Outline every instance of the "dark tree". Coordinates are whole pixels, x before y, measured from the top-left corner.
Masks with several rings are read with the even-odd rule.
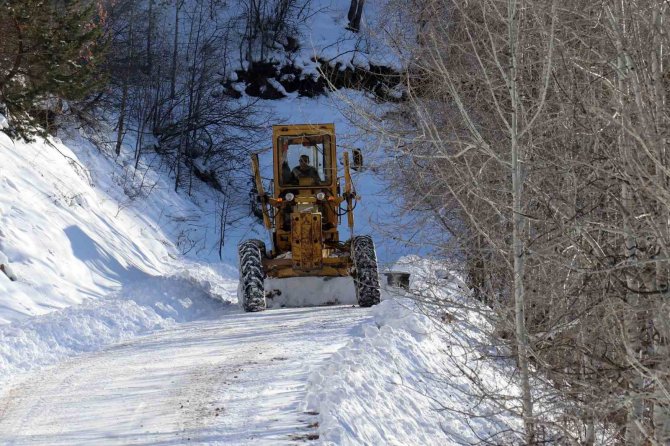
[[[32,0],[9,0],[0,4],[0,102],[4,103],[13,122],[13,131],[26,138],[35,133],[46,133],[63,100],[80,100],[101,86],[104,80],[97,69],[104,49],[102,29],[94,3],[76,0],[63,2]]]
[[[360,24],[365,0],[351,0],[350,7],[348,13],[348,17],[349,23],[347,28],[354,32],[358,32],[360,29]]]

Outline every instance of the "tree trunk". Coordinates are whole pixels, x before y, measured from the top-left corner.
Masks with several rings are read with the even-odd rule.
[[[132,9],[130,15],[129,31],[128,38],[128,51],[126,65],[126,71],[123,78],[122,94],[120,108],[119,116],[117,124],[117,137],[115,151],[116,155],[119,156],[121,152],[121,148],[125,130],[125,125],[129,88],[129,79],[133,57],[134,33],[134,9]]]
[[[652,78],[654,89],[655,115],[655,136],[657,140],[657,156],[659,161],[656,165],[657,184],[664,190],[668,190],[668,181],[667,176],[662,167],[667,166],[667,139],[665,135],[665,128],[667,124],[666,104],[666,91],[664,87],[663,73],[665,69],[664,62],[664,41],[662,37],[668,5],[664,3],[663,5],[656,4],[653,11],[652,22],[654,36],[652,48]],[[664,306],[662,302],[668,300],[668,282],[669,278],[667,262],[660,260],[656,262],[655,289],[660,293],[653,310],[652,323],[653,330],[659,333],[658,338],[652,336],[651,355],[656,358],[670,358],[669,338],[670,334],[668,318],[663,310]],[[655,438],[664,443],[670,442],[670,407],[667,403],[668,397],[663,395],[670,385],[667,379],[660,378],[655,386],[656,397],[653,405],[652,422],[655,429]],[[670,230],[670,212],[660,199],[657,205],[659,215],[658,218],[662,233],[667,237]],[[655,370],[657,376],[670,376],[670,369],[660,360],[659,369]],[[661,253],[668,252],[667,246],[662,246]]]
[[[116,142],[115,151],[116,156],[119,156],[121,152],[121,148],[124,135],[125,127],[126,110],[127,106],[128,86],[127,80],[124,80],[122,91],[121,103],[117,125],[117,138]]]
[[[178,57],[179,35],[179,20],[180,10],[184,0],[176,0],[175,5],[174,33],[173,45],[172,66],[172,70],[170,80],[170,99],[174,101],[176,93],[176,84]]]
[[[351,0],[350,7],[348,13],[348,21],[349,19],[348,29],[354,32],[358,32],[360,29],[360,24],[365,0]]]
[[[153,39],[153,20],[154,22],[153,8],[154,0],[149,0],[148,18],[147,43],[146,41],[147,63],[146,74],[151,77],[153,70],[153,62],[152,55],[153,47],[152,49]]]
[[[521,381],[523,415],[525,427],[526,444],[533,444],[535,435],[532,397],[531,393],[528,352],[529,349],[525,318],[525,292],[524,285],[525,263],[525,252],[523,236],[524,219],[522,209],[522,166],[520,161],[521,153],[521,148],[518,141],[519,131],[518,121],[520,101],[517,82],[518,20],[517,0],[509,0],[508,7],[508,34],[511,56],[509,74],[509,90],[512,108],[510,124],[512,191],[512,224],[513,263],[516,340]]]

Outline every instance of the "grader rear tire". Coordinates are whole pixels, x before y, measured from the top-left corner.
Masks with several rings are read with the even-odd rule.
[[[267,308],[264,287],[264,279],[265,275],[263,270],[262,259],[265,252],[265,246],[263,242],[259,240],[248,240],[238,246],[241,298],[242,300],[241,305],[245,312],[252,312],[263,311]]]
[[[358,302],[361,307],[370,307],[379,303],[381,299],[377,261],[373,239],[369,236],[357,236],[352,239],[351,244],[351,250],[354,266],[353,275],[357,298]]]

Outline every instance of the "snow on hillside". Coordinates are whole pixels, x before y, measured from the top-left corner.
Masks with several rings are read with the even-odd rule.
[[[98,350],[112,343],[188,320],[221,315],[229,302],[235,302],[236,270],[223,264],[190,260],[180,254],[185,232],[195,239],[207,234],[194,235],[190,223],[207,217],[207,213],[192,201],[172,192],[166,178],[151,170],[143,172],[141,180],[152,192],[144,194],[137,185],[139,180],[132,178],[133,170],[122,159],[117,163],[103,154],[77,132],[69,132],[67,145],[57,139],[30,142],[14,141],[0,132],[0,261],[6,274],[0,273],[0,368],[3,381],[18,372],[28,371],[83,352]],[[199,258],[207,260],[206,251]]]
[[[179,225],[180,218],[196,217],[204,213],[191,202],[172,193],[168,184],[150,171],[142,180],[153,188],[151,193],[139,200],[131,199],[133,181],[131,172],[98,152],[93,146],[82,138],[73,139],[67,146],[57,139],[48,142],[41,140],[31,143],[14,141],[0,132],[0,254],[16,279],[13,283],[6,275],[0,275],[0,290],[4,298],[0,304],[0,323],[46,313],[107,295],[122,288],[125,284],[157,276],[169,275],[181,265],[174,261],[179,252],[174,242],[180,234],[171,231],[185,231],[185,225]]]
[[[318,65],[315,59],[326,61],[332,66],[343,70],[347,68],[360,68],[369,69],[371,65],[382,66],[398,69],[402,66],[399,60],[386,44],[384,39],[376,35],[379,20],[384,20],[381,13],[386,1],[368,2],[365,6],[360,32],[349,31],[347,16],[350,4],[349,0],[310,0],[303,11],[305,18],[298,25],[298,31],[303,34],[299,37],[299,49],[288,54],[279,49],[266,57],[268,62],[288,63],[301,70],[303,76],[319,76]],[[236,69],[247,64],[235,58],[235,55],[230,55],[229,63],[232,70]],[[225,16],[236,17],[240,12],[232,7],[231,10],[222,12]]]
[[[319,414],[320,433],[323,444],[343,446],[364,445],[432,445],[491,444],[515,444],[521,440],[513,435],[522,429],[522,422],[491,402],[481,400],[482,390],[472,379],[481,380],[483,388],[518,397],[513,363],[481,361],[482,355],[491,343],[484,334],[487,323],[480,313],[487,310],[469,301],[458,277],[452,274],[447,280],[438,265],[411,255],[398,261],[413,272],[412,291],[430,291],[434,296],[444,300],[444,306],[436,311],[411,299],[412,293],[388,287],[384,290],[382,303],[372,308],[372,319],[359,327],[356,336],[344,347],[334,354],[326,364],[312,373],[306,408]],[[446,318],[451,322],[445,325],[436,321]],[[454,304],[458,301],[468,303],[465,307]]]

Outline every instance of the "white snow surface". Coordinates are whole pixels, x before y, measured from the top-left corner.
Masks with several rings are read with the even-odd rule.
[[[58,140],[29,143],[11,140],[7,135],[0,132],[0,256],[16,275],[15,283],[0,273],[0,324],[82,303],[87,299],[105,296],[128,282],[167,272],[171,269],[167,237],[156,227],[151,214],[124,210],[113,182],[120,169],[102,157],[94,157],[96,161],[108,168],[106,172],[99,166],[84,165],[75,152]],[[90,146],[75,148],[85,152],[92,150]]]
[[[234,298],[235,280],[224,280],[207,268],[202,267],[197,270],[185,270],[168,277],[150,277],[129,283],[122,291],[102,299],[93,300],[39,317],[30,318],[21,322],[0,326],[0,368],[5,378],[41,367],[86,352],[98,351],[109,345],[143,334],[174,327],[176,323],[220,317],[226,306],[224,302]],[[0,378],[0,389],[4,383]]]
[[[309,21],[312,25],[307,33],[302,43],[305,67],[310,67],[310,60],[315,54],[333,65],[339,64],[341,69],[349,67],[359,67],[368,69],[371,64],[401,69],[402,65],[398,57],[385,43],[384,36],[377,35],[379,27],[377,22],[386,18],[381,16],[380,12],[387,2],[386,0],[370,2],[366,2],[359,33],[355,33],[346,29],[348,24],[347,14],[350,2],[338,0],[313,0],[309,3],[312,14]]]
[[[249,444],[399,445],[468,444],[519,428],[519,421],[480,404],[465,371],[474,371],[493,388],[504,387],[512,395],[516,388],[508,365],[482,361],[468,345],[485,342],[481,328],[487,323],[475,312],[453,310],[456,319],[445,326],[422,314],[423,308],[397,290],[385,290],[383,303],[371,309],[350,308],[355,301],[351,280],[314,281],[310,286],[294,279],[268,283],[269,288],[283,291],[269,302],[275,309],[259,314],[244,314],[236,307],[236,243],[244,239],[265,237],[262,229],[247,218],[230,227],[220,262],[216,250],[216,195],[196,185],[193,197],[174,192],[170,175],[154,168],[159,160],[145,157],[136,171],[132,157],[134,141],[127,137],[119,159],[107,157],[89,141],[93,136],[71,129],[50,140],[14,141],[0,131],[0,419],[0,444],[82,445],[99,444]],[[394,229],[381,230],[377,222],[402,224],[383,183],[369,174],[376,162],[366,149],[368,170],[353,176],[363,200],[356,210],[356,234],[374,234],[383,269],[411,271],[411,288],[467,301],[467,293],[457,275],[417,256],[395,259],[408,250],[392,241]],[[316,74],[314,53],[344,67],[383,64],[399,66],[397,59],[370,35],[380,4],[368,2],[360,35],[345,30],[347,1],[313,0],[310,30],[295,63]],[[336,123],[339,148],[370,148],[368,139],[355,130],[343,109],[370,99],[361,93],[344,91],[335,96],[306,99],[290,93],[286,99],[265,105],[273,123]],[[330,307],[290,309],[277,307],[315,301],[315,295]],[[0,114],[0,130],[9,124]]]
[[[449,326],[445,327],[423,314],[421,307],[403,291],[387,288],[383,301],[372,309],[372,318],[359,326],[356,337],[334,354],[324,366],[311,374],[306,406],[308,411],[318,412],[322,445],[450,445],[477,444],[485,440],[492,444],[509,444],[510,439],[518,441],[509,430],[521,431],[520,421],[476,397],[481,392],[463,371],[476,371],[475,375],[495,388],[500,387],[513,394],[517,386],[510,382],[510,370],[501,364],[482,362],[469,347],[482,341],[481,327],[486,324],[474,313],[464,312]],[[429,276],[430,262],[419,262],[414,258],[414,268]],[[446,297],[459,287],[450,285],[435,291]]]
[[[123,159],[111,161],[77,133],[65,134],[67,141],[14,142],[0,132],[0,260],[6,272],[0,275],[0,444],[74,445],[79,444],[283,444],[370,445],[463,444],[516,428],[515,420],[493,412],[479,419],[462,415],[478,404],[466,378],[452,372],[460,367],[475,367],[485,379],[513,389],[501,366],[475,360],[457,346],[479,335],[475,316],[461,315],[450,336],[439,330],[432,320],[417,313],[412,301],[388,290],[381,305],[368,310],[345,306],[270,310],[260,314],[244,314],[235,306],[237,282],[235,267],[214,261],[206,250],[183,257],[178,242],[193,220],[200,223],[207,213],[197,203],[171,191],[169,179],[150,169],[142,177],[151,184],[152,193],[129,198],[133,170]],[[413,287],[430,287],[428,278],[444,277],[433,264],[416,256],[399,260],[412,267]],[[351,283],[326,282],[326,288],[351,298]],[[438,288],[437,292],[461,293],[456,278]],[[195,198],[204,206],[209,198],[203,193]],[[297,294],[320,293],[317,288]],[[300,283],[287,283],[289,290]]]

